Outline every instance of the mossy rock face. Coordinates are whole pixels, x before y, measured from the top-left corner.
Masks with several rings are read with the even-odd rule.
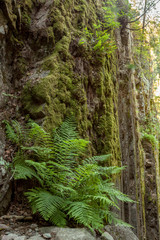
[[[120,154],[117,111],[117,86],[115,82],[116,67],[111,62],[116,61],[113,55],[109,60],[103,55],[98,55],[84,46],[77,44],[83,35],[84,27],[92,28],[94,23],[98,22],[98,17],[101,13],[101,1],[95,3],[91,0],[87,1],[83,0],[71,1],[48,1],[48,3],[41,1],[39,3],[26,0],[22,6],[22,19],[25,23],[25,35],[28,35],[28,40],[24,44],[29,49],[30,53],[27,58],[27,54],[23,54],[23,61],[19,61],[20,71],[23,72],[23,80],[25,84],[22,96],[23,112],[29,114],[31,118],[42,122],[44,127],[49,131],[60,124],[66,116],[75,115],[77,122],[79,131],[81,136],[90,140],[93,144],[91,148],[94,153],[112,153],[113,158],[112,164],[117,164],[120,159]],[[34,16],[31,6],[36,7],[37,11]],[[19,52],[24,52],[24,46]],[[39,15],[40,19],[36,20]],[[16,38],[20,41],[19,37]]]

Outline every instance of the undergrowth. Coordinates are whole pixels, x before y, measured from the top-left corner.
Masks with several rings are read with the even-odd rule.
[[[51,134],[47,133],[43,128],[33,121],[29,121],[24,128],[16,121],[6,122],[6,133],[8,137],[13,143],[17,145],[17,151],[14,157],[14,164],[13,171],[15,180],[20,179],[36,179],[40,187],[34,187],[25,193],[32,207],[33,213],[38,213],[47,221],[58,226],[65,226],[70,222],[75,222],[78,224],[83,225],[91,229],[101,230],[105,223],[127,224],[121,221],[114,212],[110,211],[111,207],[119,209],[118,204],[118,200],[126,202],[131,202],[133,201],[117,189],[111,181],[112,174],[118,174],[123,168],[114,166],[110,167],[105,167],[107,160],[111,155],[105,155],[90,157],[86,158],[86,152],[89,142],[83,139],[79,138],[74,120],[70,119],[66,119],[59,128],[55,129]]]

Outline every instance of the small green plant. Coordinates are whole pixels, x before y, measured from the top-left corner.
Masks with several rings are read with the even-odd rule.
[[[154,135],[143,132],[142,135],[142,140],[146,140],[152,144],[153,148],[157,146],[158,148],[158,141]]]
[[[33,213],[38,213],[46,220],[58,226],[64,226],[71,221],[85,226],[91,229],[102,229],[106,222],[111,223],[126,224],[117,218],[116,214],[110,211],[110,207],[118,208],[118,200],[130,202],[133,201],[117,189],[111,181],[112,174],[118,174],[123,168],[114,166],[110,167],[101,167],[110,157],[110,155],[104,155],[91,157],[87,158],[85,153],[89,142],[83,139],[79,138],[74,120],[66,119],[59,128],[55,129],[50,135],[40,126],[31,120],[24,128],[14,120],[11,125],[6,121],[6,133],[9,139],[17,145],[18,150],[14,158],[14,179],[36,179],[40,187],[34,187],[25,193],[32,207]]]
[[[109,1],[111,2],[107,2],[107,6],[103,7],[104,15],[103,21],[98,21],[98,23],[97,24],[93,24],[93,30],[90,30],[86,27],[84,30],[84,36],[80,39],[79,43],[80,45],[84,45],[89,50],[93,50],[95,53],[100,54],[107,54],[108,58],[112,54],[117,47],[114,39],[112,36],[111,31],[120,26],[120,24],[117,20],[117,10],[116,6],[115,1]]]

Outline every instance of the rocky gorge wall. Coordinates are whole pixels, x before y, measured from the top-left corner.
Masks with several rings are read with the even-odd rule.
[[[121,149],[122,159],[121,157],[122,165],[127,166],[127,170],[122,173],[122,187],[124,192],[134,198],[137,203],[131,204],[125,204],[122,207],[122,218],[136,228],[139,239],[159,239],[159,158],[157,154],[155,154],[151,144],[146,140],[142,140],[140,129],[143,120],[147,113],[151,111],[150,102],[149,80],[144,81],[143,69],[131,69],[127,66],[134,62],[138,65],[134,59],[132,50],[134,45],[134,39],[131,31],[126,28],[123,29],[123,24],[122,28],[116,32],[117,45],[118,49],[118,65],[119,67],[117,72],[118,88],[118,107],[119,129]],[[148,152],[150,152],[150,159],[148,159]],[[152,180],[147,179],[152,176]],[[127,25],[128,29],[130,26],[128,23]]]
[[[143,117],[150,108],[150,94],[147,88],[150,83],[148,80],[144,81],[144,77],[136,72],[144,71],[139,67],[137,71],[127,67],[134,59],[132,49],[134,42],[132,32],[123,26],[127,23],[122,21],[122,26],[114,32],[118,49],[111,57],[102,55],[98,56],[92,51],[83,46],[78,44],[85,27],[91,28],[102,15],[102,1],[84,0],[71,0],[67,1],[51,0],[27,0],[23,1],[0,0],[0,54],[1,58],[0,73],[0,116],[1,122],[5,119],[24,119],[27,115],[45,127],[49,131],[62,122],[65,117],[74,114],[77,120],[79,133],[82,137],[87,138],[92,142],[91,152],[101,154],[112,153],[111,165],[127,166],[121,177],[121,181],[117,181],[122,190],[137,202],[121,205],[121,217],[135,227],[135,231],[140,239],[159,239],[159,162],[157,149],[152,147],[148,141],[141,140],[140,131],[140,125]],[[0,177],[1,181],[0,191],[4,193],[0,201],[0,214],[8,207],[3,204],[10,201],[11,194],[4,185],[5,179],[9,189],[9,176],[1,169]],[[4,127],[1,123],[0,146],[0,156],[7,156],[7,149],[5,149]],[[119,8],[123,7],[123,2],[119,0]]]

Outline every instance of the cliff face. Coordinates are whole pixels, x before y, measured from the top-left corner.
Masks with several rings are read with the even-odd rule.
[[[137,229],[137,233],[140,239],[159,239],[159,159],[157,146],[153,146],[147,139],[142,139],[140,130],[145,124],[144,120],[151,111],[150,101],[151,97],[150,86],[150,81],[145,78],[141,64],[139,59],[134,59],[133,46],[134,48],[134,41],[133,34],[122,25],[121,29],[117,30],[116,35],[118,51],[118,69],[117,73],[118,89],[118,112],[120,141],[122,158],[121,157],[122,164],[128,167],[122,174],[122,187],[124,192],[129,195],[135,197],[134,199],[139,203],[135,204],[125,204],[122,208],[122,218]],[[133,62],[138,66],[135,70],[128,67]],[[128,29],[130,27],[128,23],[127,25]]]
[[[118,180],[122,190],[133,198],[138,203],[121,205],[122,218],[134,226],[140,239],[158,239],[159,233],[159,197],[158,193],[159,179],[158,151],[156,147],[153,148],[147,140],[141,140],[140,133],[140,126],[142,119],[150,109],[150,98],[149,83],[139,72],[143,72],[139,63],[139,68],[134,70],[127,67],[134,61],[132,49],[134,43],[132,33],[123,26],[116,30],[115,35],[117,46],[116,53],[110,57],[102,55],[97,56],[95,52],[88,49],[78,43],[83,34],[84,26],[92,27],[101,16],[101,1],[86,0],[54,1],[33,0],[17,1],[5,0],[0,2],[0,54],[1,58],[0,75],[1,94],[0,98],[1,120],[13,118],[21,119],[28,114],[32,118],[49,130],[58,125],[68,115],[75,114],[81,136],[89,138],[93,143],[91,151],[98,154],[112,153],[111,165],[123,165],[127,166],[121,177],[121,182]],[[0,155],[4,155],[5,138],[2,127],[0,138]],[[0,208],[2,213],[7,206],[3,206],[6,193],[10,202],[10,195],[7,190],[3,191],[2,186],[1,192],[4,192]],[[3,183],[7,178],[7,173],[1,172]]]

